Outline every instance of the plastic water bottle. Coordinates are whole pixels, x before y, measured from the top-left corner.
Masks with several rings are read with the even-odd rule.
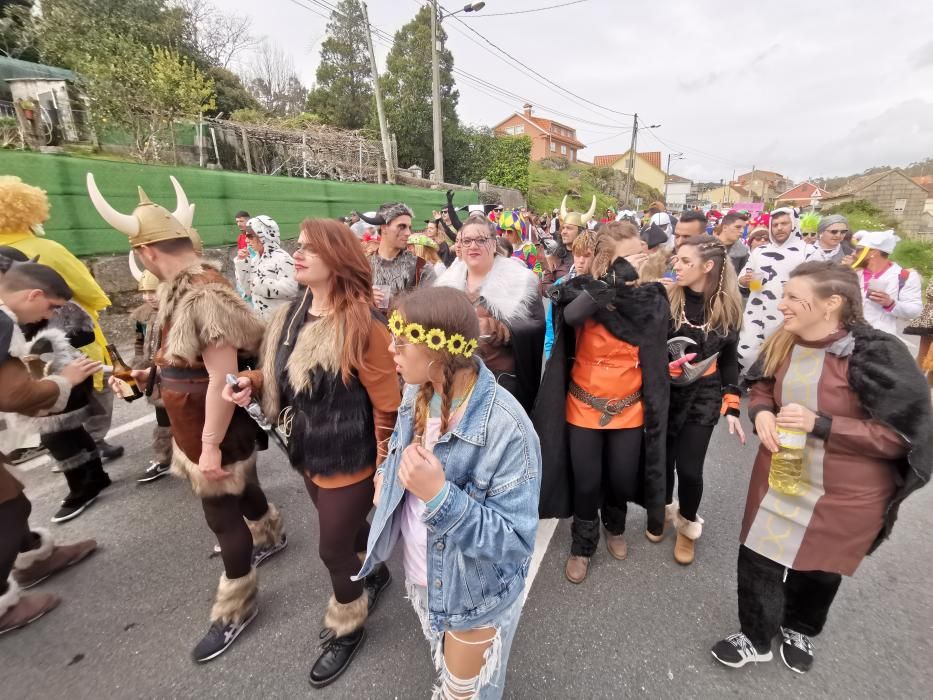
[[[779,452],[772,454],[769,478],[769,486],[776,491],[789,495],[796,495],[800,493],[804,461],[804,452],[807,436],[805,432],[777,427],[779,447]]]

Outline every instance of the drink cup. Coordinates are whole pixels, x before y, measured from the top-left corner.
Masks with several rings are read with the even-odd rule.
[[[759,292],[762,290],[764,282],[764,275],[759,272],[753,272],[748,287],[750,291],[755,292]]]
[[[391,297],[391,286],[386,284],[378,284],[372,286],[381,293],[381,297],[377,302],[377,306],[382,310],[388,310]]]

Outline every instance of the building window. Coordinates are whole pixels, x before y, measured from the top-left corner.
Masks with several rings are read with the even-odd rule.
[[[514,135],[523,134],[524,130],[523,125],[515,125],[517,126],[512,126],[505,129],[506,134],[510,135]]]
[[[553,152],[551,153],[556,152],[556,144],[552,141],[550,144],[550,151]]]
[[[896,217],[902,217],[905,211],[908,199],[904,198],[902,199],[896,199],[894,206],[894,213]]]
[[[561,145],[561,154],[563,155],[567,155],[567,146],[565,145]]]

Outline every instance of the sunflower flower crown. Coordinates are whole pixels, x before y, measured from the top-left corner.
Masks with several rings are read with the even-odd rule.
[[[452,355],[461,355],[466,358],[470,358],[477,349],[478,343],[476,339],[467,340],[461,333],[447,334],[444,330],[437,328],[426,329],[419,323],[408,323],[396,309],[391,315],[388,322],[389,330],[395,338],[404,336],[411,344],[424,344],[430,349],[436,351],[446,350]]]

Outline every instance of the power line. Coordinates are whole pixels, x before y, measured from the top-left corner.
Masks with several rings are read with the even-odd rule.
[[[471,19],[480,19],[490,17],[498,17],[536,13],[554,9],[566,7],[586,2],[589,0],[573,0],[573,1],[551,6],[533,9],[508,12],[494,13],[480,13],[465,15],[464,18]]]
[[[457,16],[453,14],[452,18],[458,22],[501,55],[542,79],[551,86],[581,101],[607,112],[622,116],[632,117],[633,114],[619,111],[604,106],[569,90],[543,75],[523,62],[507,53],[496,44],[468,24],[464,22]],[[413,0],[417,3],[419,0]]]

